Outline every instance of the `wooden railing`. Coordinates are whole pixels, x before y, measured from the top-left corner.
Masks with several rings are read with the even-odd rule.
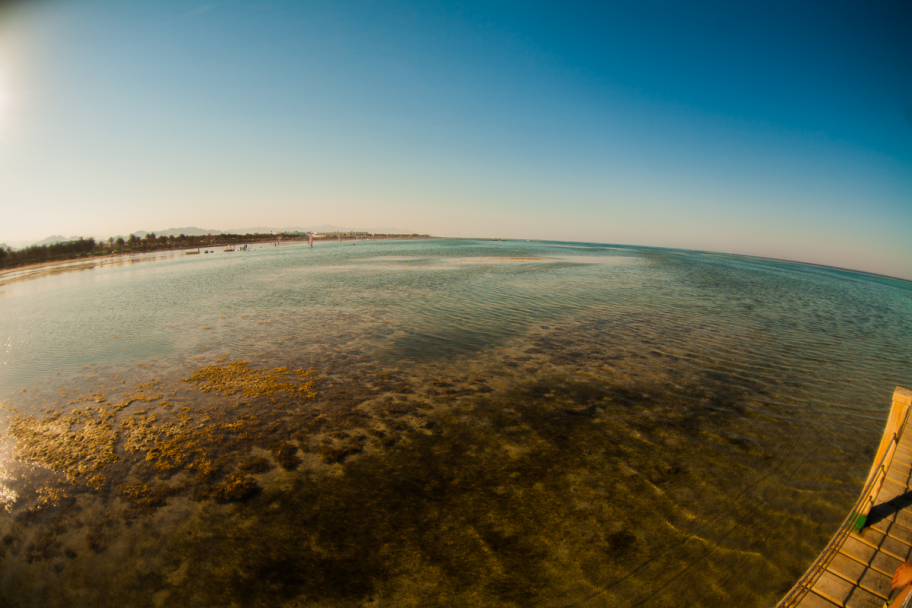
[[[797,605],[812,588],[851,533],[862,529],[880,491],[896,450],[907,424],[912,406],[912,391],[898,386],[894,392],[892,405],[883,434],[870,471],[859,498],[849,515],[811,566],[785,597],[777,604],[777,608],[790,608]]]

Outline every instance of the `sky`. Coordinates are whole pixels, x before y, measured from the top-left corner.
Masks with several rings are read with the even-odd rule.
[[[582,241],[716,251],[818,263],[912,279],[912,6],[907,2],[541,2],[225,1],[36,0],[0,3],[0,243],[23,244],[55,234],[102,237],[188,226],[225,230],[242,227],[335,225],[364,229],[385,225],[433,235]]]

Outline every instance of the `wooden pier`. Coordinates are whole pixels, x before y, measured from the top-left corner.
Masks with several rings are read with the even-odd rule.
[[[891,411],[870,472],[859,499],[849,516],[817,559],[787,595],[778,603],[777,608],[882,608],[890,603],[892,576],[898,566],[906,561],[912,561],[912,430],[907,431],[912,403],[912,391],[897,386],[894,393]]]

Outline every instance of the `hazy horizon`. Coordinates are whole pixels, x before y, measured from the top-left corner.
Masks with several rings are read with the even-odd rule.
[[[238,234],[280,232],[358,231],[379,234],[391,233],[400,234],[411,234],[416,232],[412,230],[382,226],[370,228],[353,226],[343,226],[327,224],[304,226],[255,226],[228,228],[222,228],[191,226],[161,228],[149,230],[141,229],[111,233],[94,233],[65,235],[61,234],[50,234],[41,239],[33,240],[23,239],[0,242],[0,246],[4,245],[17,249],[48,242],[52,239],[58,242],[77,240],[81,238],[95,238],[98,242],[109,238],[126,237],[135,234],[142,236],[151,233],[158,235],[176,235],[183,233],[190,236],[208,233],[221,234]]]
[[[416,5],[401,3],[114,2],[110,0],[7,2],[0,10],[0,243],[35,242],[53,235],[106,236],[185,225],[224,230],[247,226],[391,226],[439,236],[513,238],[621,244],[732,253],[826,265],[912,279],[912,252],[907,234],[912,219],[912,48],[910,11],[901,3],[793,7],[784,3],[670,5],[652,2],[628,5],[444,2]]]

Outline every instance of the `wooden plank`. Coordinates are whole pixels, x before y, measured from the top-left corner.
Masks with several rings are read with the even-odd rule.
[[[901,489],[903,490],[896,495],[902,495],[908,493],[912,490],[910,486],[911,479],[907,476],[902,478],[898,477],[896,473],[892,469],[887,472],[886,482]]]
[[[849,537],[840,549],[840,553],[849,557],[879,572],[892,578],[893,574],[896,570],[903,562],[895,558],[884,553],[879,552],[867,545]]]
[[[898,463],[890,463],[886,471],[886,477],[894,483],[908,487],[909,485],[910,474],[912,474],[912,467]]]
[[[912,544],[912,530],[889,519],[884,519],[871,524],[871,528],[908,544]]]
[[[827,569],[853,584],[861,587],[885,600],[889,597],[892,578],[883,573],[874,570],[842,554],[836,554]]]
[[[899,495],[906,493],[909,489],[905,481],[900,480],[898,481],[892,477],[888,473],[884,479],[882,486],[889,486],[893,492],[894,491]]]
[[[909,462],[912,462],[912,455],[907,455],[903,453],[896,453],[888,462],[884,463],[887,468],[894,467],[898,470],[902,470],[909,466]]]
[[[898,484],[887,477],[884,481],[879,492],[875,500],[875,504],[880,504],[885,503],[902,496],[909,492],[909,489],[903,485]]]
[[[852,532],[850,536],[868,544],[875,549],[879,550],[885,537],[883,533],[868,527],[858,532]]]
[[[912,505],[912,495],[905,495],[884,503],[877,503],[871,510],[867,519],[872,523],[886,519],[891,521],[895,521],[908,528],[912,529],[912,510],[906,509]]]
[[[848,608],[883,608],[884,600],[859,587],[855,587],[852,592],[849,598],[846,600],[845,605]]]
[[[859,533],[852,532],[851,537],[856,538],[877,549],[905,562],[912,552],[912,545],[907,544],[891,537],[887,536],[880,532],[871,528],[865,528]]]
[[[908,462],[912,462],[912,454],[907,454],[898,448],[896,453],[894,453],[890,459],[884,463],[886,467],[894,466],[899,469],[908,466]]]
[[[816,593],[839,606],[845,606],[845,603],[853,589],[852,585],[846,581],[829,572],[824,572],[817,580],[812,589]]]
[[[876,548],[870,545],[850,536],[844,542],[840,548],[841,552],[866,565],[872,565],[874,559],[878,552]]]
[[[896,513],[894,517],[894,521],[903,525],[908,528],[912,528],[912,512],[905,510],[901,510]]]
[[[895,484],[890,484],[888,487],[885,483],[885,487],[881,488],[874,501],[874,505],[889,503],[895,500],[902,500],[909,491],[897,491]]]
[[[813,592],[810,592],[802,598],[795,606],[795,608],[839,608],[839,606]]]
[[[895,512],[909,505],[903,503],[909,503],[910,499],[912,499],[912,493],[906,492],[896,493],[892,487],[888,487],[881,490],[881,491],[876,497],[873,503],[874,506],[885,504],[890,505]]]
[[[909,487],[910,475],[909,476],[910,471],[906,470],[902,472],[893,467],[887,470],[887,479],[892,482],[904,487]]]
[[[892,459],[892,463],[897,463],[897,465],[902,465],[907,466],[912,464],[912,455],[908,455],[900,453],[895,453]]]
[[[908,487],[909,483],[910,474],[912,474],[912,467],[904,464],[894,462],[888,466],[886,474],[887,479],[893,480],[893,483],[897,483]]]
[[[895,470],[897,473],[902,474],[908,473],[912,467],[905,463],[900,462],[894,459],[894,460],[887,464],[885,468]]]
[[[904,561],[908,561],[912,552],[912,546],[907,542],[894,538],[891,536],[887,536],[881,544],[880,551],[888,554]]]
[[[907,561],[912,553],[912,546],[895,539],[888,536],[883,539],[880,545],[880,551],[892,556],[903,561]]]
[[[912,469],[903,468],[902,470],[898,469],[894,466],[891,466],[887,472],[887,477],[894,480],[898,483],[904,484],[907,488],[909,486],[909,482],[912,477]]]
[[[878,552],[870,563],[870,567],[890,577],[891,581],[896,570],[903,562],[903,561],[881,552]]]
[[[839,606],[844,606],[848,608],[882,608],[884,600],[852,584],[833,573],[827,571],[822,574],[813,587],[813,591]]]
[[[903,452],[899,450],[896,450],[891,458],[893,462],[901,463],[905,463],[912,462],[912,455]]]

